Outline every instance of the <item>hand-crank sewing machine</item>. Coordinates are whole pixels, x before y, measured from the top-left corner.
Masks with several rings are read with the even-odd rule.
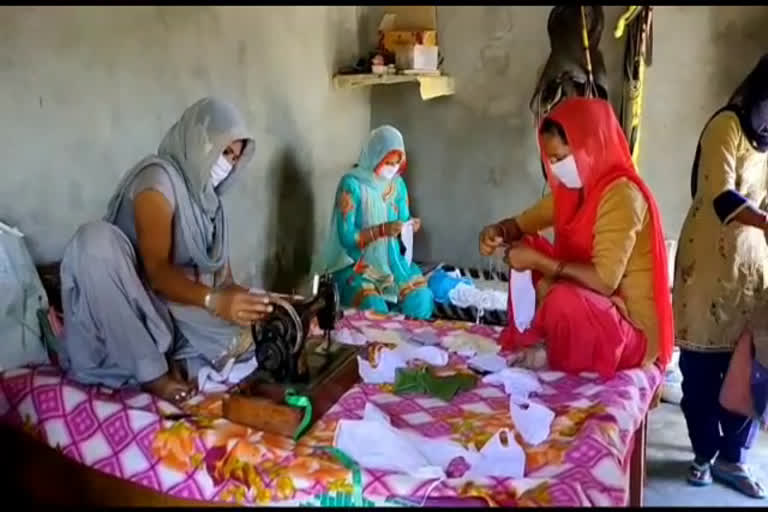
[[[328,275],[316,278],[312,297],[305,298],[282,295],[272,295],[273,312],[261,323],[252,326],[258,368],[238,386],[223,404],[223,414],[232,421],[283,434],[293,435],[302,423],[302,411],[286,405],[286,396],[307,397],[311,403],[311,413],[305,421],[310,423],[322,416],[359,378],[356,355],[358,350],[332,342],[330,335],[335,325],[342,317],[337,286]],[[323,336],[313,336],[315,320]]]
[[[330,333],[334,328],[335,324],[344,315],[340,309],[338,291],[330,277],[325,276],[320,279],[313,297],[297,301],[285,296],[276,296],[271,299],[275,311],[263,322],[252,326],[252,331],[259,368],[269,373],[276,382],[307,383],[310,377],[306,351],[308,338],[311,332],[313,320],[317,320],[318,327],[323,331],[326,341],[326,349],[330,344]]]

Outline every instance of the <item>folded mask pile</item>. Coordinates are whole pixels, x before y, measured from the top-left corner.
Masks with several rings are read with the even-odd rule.
[[[507,304],[508,294],[497,290],[477,288],[474,284],[470,285],[463,283],[459,283],[448,293],[451,303],[460,308],[473,307],[480,311],[503,310],[507,310]]]
[[[449,272],[439,268],[432,273],[428,281],[428,285],[433,294],[435,301],[442,304],[449,303],[460,308],[474,307],[479,311],[489,311],[494,310],[501,311],[506,310],[508,293],[506,289],[501,290],[478,285],[473,280],[467,277],[461,277],[461,273],[457,269]]]

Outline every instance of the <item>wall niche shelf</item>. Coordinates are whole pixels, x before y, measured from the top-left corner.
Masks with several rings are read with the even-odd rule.
[[[334,86],[338,89],[350,89],[380,85],[391,85],[405,83],[419,83],[421,96],[423,100],[430,100],[435,98],[454,94],[455,90],[455,85],[454,78],[447,75],[425,74],[336,74],[333,78]]]

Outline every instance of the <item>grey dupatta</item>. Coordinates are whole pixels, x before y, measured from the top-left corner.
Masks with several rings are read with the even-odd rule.
[[[166,172],[172,183],[176,204],[174,216],[174,247],[184,247],[202,274],[224,275],[222,271],[229,261],[228,222],[220,198],[231,186],[234,178],[240,169],[247,167],[254,154],[254,142],[239,111],[232,104],[209,96],[188,107],[179,120],[169,129],[159,147],[156,155],[146,157],[124,175],[109,203],[105,221],[115,223],[121,205],[138,173],[150,165],[158,165]],[[226,179],[215,188],[210,184],[211,170],[215,162],[230,143],[242,139],[246,141],[243,154]]]

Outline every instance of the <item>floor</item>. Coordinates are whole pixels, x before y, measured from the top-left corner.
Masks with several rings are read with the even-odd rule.
[[[648,484],[645,491],[645,506],[704,506],[755,507],[768,506],[768,500],[757,500],[746,497],[717,483],[705,488],[694,488],[685,483],[685,473],[692,454],[682,413],[677,405],[663,403],[651,413],[649,425],[647,458],[648,470]],[[768,434],[761,432],[750,456],[750,461],[761,476],[768,477]]]

